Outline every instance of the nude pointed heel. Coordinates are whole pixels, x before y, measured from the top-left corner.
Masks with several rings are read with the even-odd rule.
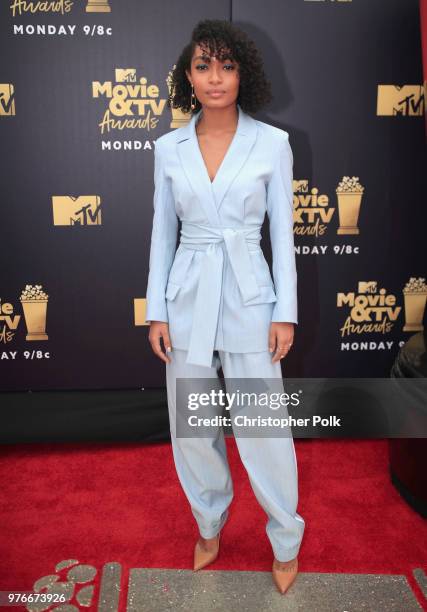
[[[294,581],[298,573],[298,558],[295,558],[286,568],[280,569],[277,565],[279,561],[274,558],[272,569],[273,578],[277,588],[282,595],[287,591]]]
[[[215,549],[211,552],[204,551],[200,546],[198,539],[194,551],[194,571],[197,571],[201,569],[216,560],[219,552],[219,548],[220,532],[217,535],[217,544]]]

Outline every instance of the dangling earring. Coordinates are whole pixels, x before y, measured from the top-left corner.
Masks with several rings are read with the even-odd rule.
[[[193,84],[190,86],[192,87],[191,100],[191,109],[194,110],[196,106],[196,97],[195,97]]]

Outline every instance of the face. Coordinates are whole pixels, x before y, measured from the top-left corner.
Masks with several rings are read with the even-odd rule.
[[[214,108],[219,108],[224,107],[236,102],[239,91],[239,81],[238,64],[229,57],[223,57],[219,60],[214,56],[207,55],[208,50],[204,49],[197,45],[194,51],[191,64],[191,72],[186,71],[187,77],[194,87],[194,94],[203,106]]]

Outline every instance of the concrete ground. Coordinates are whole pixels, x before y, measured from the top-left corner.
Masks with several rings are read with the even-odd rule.
[[[238,571],[214,571],[206,569],[201,571],[161,569],[136,569],[130,571],[127,605],[127,612],[161,612],[181,610],[188,612],[205,612],[211,610],[228,612],[289,610],[325,612],[347,612],[365,610],[375,612],[409,612],[422,610],[405,576],[397,575],[300,573],[286,594],[282,595],[276,590],[270,572]],[[426,597],[427,593],[427,577],[422,569],[414,570],[414,576]]]

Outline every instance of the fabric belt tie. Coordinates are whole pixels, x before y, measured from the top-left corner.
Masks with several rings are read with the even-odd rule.
[[[241,228],[217,227],[184,221],[182,225],[180,242],[185,248],[205,251],[201,266],[200,275],[193,314],[193,319],[190,337],[188,353],[186,362],[203,366],[211,367],[222,292],[222,285],[224,254],[221,243],[223,242],[244,303],[261,294],[253,269],[249,245],[259,246],[261,238],[261,226],[246,226]]]

